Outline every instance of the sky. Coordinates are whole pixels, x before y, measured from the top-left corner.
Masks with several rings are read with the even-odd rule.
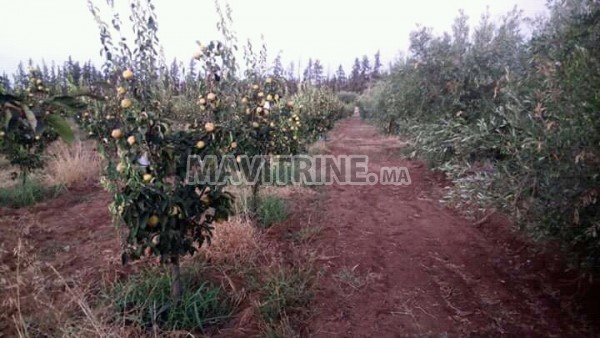
[[[439,0],[370,0],[366,1],[310,0],[228,0],[233,12],[233,28],[240,41],[252,40],[255,46],[260,46],[262,33],[268,48],[269,58],[274,58],[280,50],[285,65],[292,61],[304,68],[309,57],[321,59],[326,71],[334,72],[341,63],[348,74],[354,58],[368,55],[371,60],[379,49],[382,62],[387,65],[408,49],[409,34],[419,24],[432,28],[436,34],[449,31],[453,21],[461,8],[469,17],[473,26],[488,7],[492,18],[498,18],[516,5],[529,17],[544,13],[546,0],[461,0],[457,1]],[[12,74],[20,61],[25,61],[31,57],[36,63],[44,59],[48,63],[53,60],[62,64],[70,55],[74,60],[102,62],[99,52],[101,48],[97,26],[88,9],[86,0],[0,0],[0,11],[4,14],[0,24],[0,73]],[[216,28],[217,17],[213,0],[154,0],[159,27],[158,33],[168,61],[177,58],[187,63],[197,48],[196,39],[202,42],[221,38]],[[99,5],[105,4],[105,0],[93,0]],[[107,21],[111,17],[109,12],[105,12]],[[124,12],[121,16],[125,20],[128,13]],[[115,0],[117,4],[127,0]]]

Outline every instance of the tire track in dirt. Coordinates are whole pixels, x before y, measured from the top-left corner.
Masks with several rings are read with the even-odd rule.
[[[313,337],[364,337],[467,336],[474,337],[513,336],[518,337],[589,336],[579,325],[579,321],[562,309],[550,295],[540,298],[540,293],[531,293],[521,280],[504,270],[498,258],[503,252],[496,242],[488,238],[473,225],[442,206],[435,197],[437,190],[436,181],[421,162],[400,159],[396,151],[401,145],[397,139],[381,137],[375,129],[354,117],[339,123],[332,132],[327,153],[334,155],[369,155],[369,171],[378,173],[381,166],[408,167],[412,182],[410,186],[327,186],[323,209],[323,231],[316,244],[323,257],[333,257],[323,264],[324,274],[320,281],[315,313],[310,329]]]

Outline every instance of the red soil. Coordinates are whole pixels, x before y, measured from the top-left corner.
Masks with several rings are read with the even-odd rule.
[[[332,133],[332,140],[328,146],[329,153],[335,155],[361,154],[369,156],[369,171],[378,173],[381,166],[408,167],[412,182],[410,186],[350,186],[334,185],[326,188],[326,200],[321,206],[323,231],[315,244],[322,250],[321,256],[330,258],[323,266],[327,271],[321,280],[311,330],[314,337],[384,337],[451,336],[488,337],[499,336],[522,337],[574,337],[591,336],[590,330],[578,316],[572,313],[569,299],[561,289],[560,264],[549,254],[541,254],[524,239],[511,232],[511,224],[500,216],[491,217],[480,228],[439,204],[439,181],[421,162],[404,160],[390,150],[401,146],[398,141],[382,137],[375,129],[355,118],[340,122]]]
[[[323,230],[310,245],[318,249],[324,275],[319,279],[318,292],[308,329],[314,337],[407,337],[426,336],[496,337],[571,337],[594,336],[593,327],[587,324],[600,318],[597,312],[588,309],[586,321],[581,312],[573,311],[574,289],[557,258],[512,232],[510,223],[500,216],[494,216],[478,227],[439,204],[440,179],[428,171],[422,162],[403,160],[394,152],[402,145],[394,139],[382,137],[374,128],[354,118],[339,122],[326,149],[333,155],[361,154],[369,156],[369,170],[377,173],[381,166],[408,167],[412,182],[410,186],[322,186],[324,201],[313,202],[314,196],[299,197],[293,214],[286,224],[289,229],[305,225],[307,212],[312,215],[312,224],[319,223]],[[33,263],[23,262],[23,276],[44,276],[42,280],[24,283],[21,291],[23,313],[35,313],[33,296],[50,301],[57,306],[69,299],[63,282],[46,264],[54,266],[68,284],[92,288],[104,279],[115,279],[126,271],[120,264],[119,243],[107,209],[110,197],[98,187],[71,192],[30,208],[16,210],[0,208],[0,298],[0,333],[12,332],[14,305],[9,304],[15,293],[15,287],[9,283],[13,279],[17,262],[14,252],[20,238],[23,242],[23,259]],[[32,273],[36,268],[43,273]]]

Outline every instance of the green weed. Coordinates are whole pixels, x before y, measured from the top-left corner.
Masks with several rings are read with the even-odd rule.
[[[281,221],[285,220],[288,214],[287,206],[284,200],[276,196],[264,196],[260,201],[258,211],[258,215],[259,221],[262,227],[266,228],[276,223],[283,222]]]
[[[201,272],[189,270],[182,270],[182,277],[184,289],[180,304],[171,304],[171,282],[168,274],[158,274],[148,271],[141,273],[113,286],[105,295],[117,310],[121,321],[141,327],[153,327],[157,325],[164,330],[173,330],[204,331],[209,327],[219,324],[231,315],[233,305],[221,288],[214,286],[202,279]]]

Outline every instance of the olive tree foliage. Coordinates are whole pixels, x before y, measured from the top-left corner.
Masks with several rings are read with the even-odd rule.
[[[435,37],[429,29],[422,27],[410,34],[410,55],[396,63],[388,76],[378,83],[372,95],[362,99],[368,115],[375,118],[388,133],[411,135],[415,143],[412,155],[425,157],[432,166],[445,171],[455,181],[460,192],[449,193],[448,198],[461,205],[470,204],[484,209],[494,205],[511,215],[537,238],[558,238],[574,264],[586,271],[595,271],[600,265],[600,217],[598,203],[600,178],[600,6],[596,2],[580,0],[550,2],[548,17],[536,20],[526,19],[516,7],[496,23],[485,14],[475,27],[470,27],[463,12],[456,19],[450,32]],[[526,26],[532,31],[529,37],[524,34]]]

